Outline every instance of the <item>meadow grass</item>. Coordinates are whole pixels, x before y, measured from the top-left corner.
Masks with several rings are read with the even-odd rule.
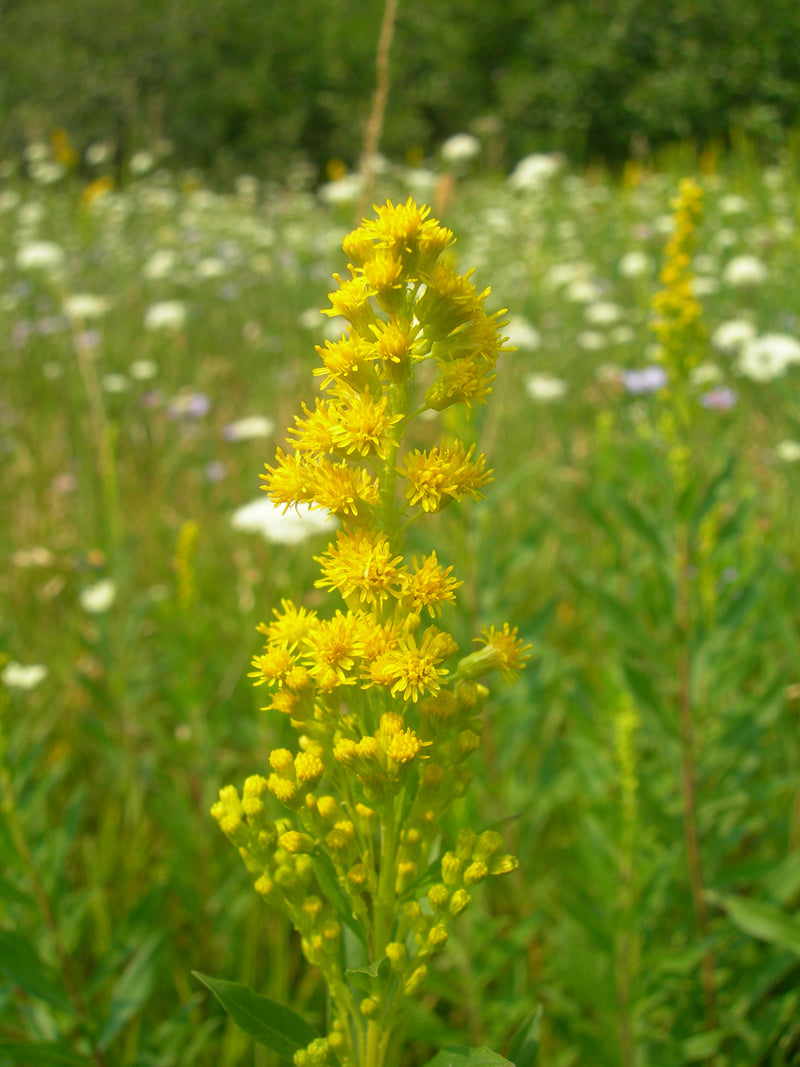
[[[800,849],[798,608],[800,283],[797,178],[790,159],[763,170],[744,151],[723,161],[691,160],[704,195],[692,269],[708,340],[695,377],[687,483],[679,493],[658,421],[668,408],[650,320],[680,171],[629,166],[621,180],[555,167],[523,180],[484,174],[458,180],[437,214],[457,234],[459,265],[493,287],[488,309],[509,308],[511,353],[502,358],[492,403],[465,422],[443,412],[444,429],[480,443],[497,475],[484,500],[436,519],[437,550],[463,579],[459,640],[508,617],[535,652],[519,685],[494,695],[475,787],[442,829],[502,821],[521,868],[483,894],[439,964],[409,1026],[419,1051],[455,1041],[505,1050],[517,1023],[542,1004],[541,1064],[787,1064],[799,1062]],[[258,899],[207,812],[221,785],[254,772],[286,732],[245,679],[259,623],[285,597],[313,587],[324,531],[240,528],[233,515],[258,495],[258,476],[299,406],[328,320],[321,316],[358,193],[345,179],[314,193],[299,169],[279,187],[242,179],[234,191],[214,192],[195,176],[156,171],[90,202],[75,179],[41,187],[8,175],[2,185],[0,492],[3,819],[0,823],[0,1064],[54,1062],[154,1065],[269,1064],[274,1058],[241,1035],[191,976],[192,969],[242,982],[314,1019],[325,1010],[325,992],[284,923]],[[693,828],[700,851],[706,919],[699,924],[687,866],[683,702],[692,708]],[[436,196],[435,175],[393,168],[377,179],[374,199]],[[682,537],[692,550],[682,567],[675,562]],[[711,960],[713,996],[703,982],[703,961]]]

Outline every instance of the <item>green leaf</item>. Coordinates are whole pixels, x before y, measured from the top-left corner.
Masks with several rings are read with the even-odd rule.
[[[709,899],[724,908],[731,922],[742,932],[760,940],[766,941],[800,956],[800,922],[771,904],[741,897],[709,894]]]
[[[0,1044],[0,1060],[9,1060],[14,1063],[19,1063],[26,1067],[85,1067],[91,1067],[93,1060],[88,1057],[77,1055],[70,1050],[58,1044],[50,1043],[27,1043],[6,1042]]]
[[[683,1044],[683,1059],[686,1063],[708,1059],[717,1054],[722,1040],[725,1036],[725,1031],[718,1029],[698,1034],[686,1040]]]
[[[58,1009],[71,1012],[72,1006],[66,993],[61,985],[59,975],[41,961],[30,941],[21,935],[11,931],[0,929],[0,970],[16,985],[30,995],[41,999]]]
[[[295,1052],[306,1047],[309,1043],[320,1036],[314,1027],[294,1011],[259,995],[243,984],[208,977],[194,970],[193,974],[211,990],[239,1028],[258,1043],[270,1049],[291,1062]]]
[[[702,521],[718,500],[722,489],[726,482],[731,478],[736,462],[736,457],[732,454],[728,459],[724,467],[712,481],[691,515],[691,526],[693,530],[697,529]],[[689,496],[687,503],[691,500]]]
[[[424,1067],[504,1067],[514,1067],[513,1063],[484,1046],[477,1049],[459,1046],[449,1046],[439,1051]]]
[[[661,558],[667,558],[667,549],[662,534],[655,519],[643,509],[636,506],[628,499],[621,497],[613,497],[610,501],[611,506],[630,529],[650,544]]]
[[[509,1060],[517,1067],[532,1067],[536,1060],[539,1046],[543,1013],[543,1007],[540,1003],[537,1008],[526,1017],[518,1029],[512,1041],[509,1051]]]
[[[99,1040],[99,1047],[103,1050],[107,1049],[114,1039],[130,1019],[141,1009],[151,992],[154,978],[153,957],[162,940],[161,933],[154,933],[148,937],[129,961],[114,988],[112,993],[108,1016]]]
[[[351,906],[346,895],[339,884],[335,869],[329,857],[318,848],[309,855],[322,891],[336,910],[339,917],[353,932],[363,945],[367,944],[366,936],[360,924],[353,915]]]
[[[375,983],[384,984],[391,974],[391,966],[388,957],[384,956],[374,961],[368,967],[346,969],[345,975],[353,985],[370,995],[375,993]]]

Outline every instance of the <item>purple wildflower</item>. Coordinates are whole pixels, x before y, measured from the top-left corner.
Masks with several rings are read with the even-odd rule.
[[[729,387],[717,387],[704,394],[700,398],[700,403],[706,408],[711,410],[724,411],[730,410],[737,402],[738,398],[737,393]]]
[[[667,383],[667,374],[663,367],[656,365],[652,365],[639,370],[630,370],[623,372],[622,379],[625,387],[631,395],[640,395],[654,392],[664,387]]]

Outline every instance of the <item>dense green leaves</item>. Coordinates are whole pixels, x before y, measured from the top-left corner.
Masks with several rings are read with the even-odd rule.
[[[535,149],[559,148],[579,157],[620,159],[635,144],[639,151],[689,137],[702,142],[726,137],[732,127],[771,147],[800,114],[799,66],[794,44],[800,32],[798,6],[776,0],[678,5],[662,0],[514,0],[477,7],[467,0],[443,0],[434,7],[414,2],[400,4],[391,64],[393,80],[384,145],[398,159],[415,145],[432,152],[442,139],[488,114],[486,156],[493,163],[505,145],[510,162]],[[181,158],[223,169],[248,167],[280,174],[289,158],[302,153],[321,166],[331,158],[358,159],[373,80],[375,50],[383,0],[307,0],[300,11],[288,0],[218,0],[198,6],[174,0],[81,0],[66,6],[59,0],[39,0],[34,4],[7,2],[3,7],[3,123],[5,147],[24,136],[32,118],[44,128],[65,125],[80,148],[101,137],[117,137],[123,154],[165,135],[173,139]]]
[[[723,908],[734,925],[744,933],[752,937],[769,942],[800,957],[800,921],[767,902],[741,897],[711,894],[711,899]]]
[[[0,929],[0,971],[29,995],[42,999],[54,1007],[62,1010],[71,1011],[71,1004],[57,972],[42,961],[28,937],[20,933]]]

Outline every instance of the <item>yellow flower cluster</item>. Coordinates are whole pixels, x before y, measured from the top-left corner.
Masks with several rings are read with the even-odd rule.
[[[655,314],[652,327],[660,345],[660,357],[673,381],[685,383],[691,370],[701,361],[706,334],[702,321],[702,307],[693,295],[693,274],[691,265],[697,227],[702,209],[702,189],[691,179],[685,179],[680,183],[678,196],[672,201],[674,228],[665,250],[665,260],[660,277],[662,287],[652,297],[652,307]]]
[[[291,451],[280,450],[262,478],[271,501],[288,508],[299,503],[330,511],[339,520],[336,536],[316,561],[322,573],[315,585],[340,599],[328,612],[309,610],[286,599],[258,629],[265,640],[249,675],[268,695],[267,707],[286,715],[297,736],[297,752],[282,748],[270,752],[270,773],[247,778],[242,796],[228,785],[211,811],[242,856],[258,892],[285,911],[300,933],[304,953],[324,973],[338,1017],[326,1041],[298,1054],[297,1064],[325,1063],[329,1046],[342,1064],[381,1064],[404,997],[415,992],[426,975],[426,958],[446,944],[448,923],[470,903],[469,885],[516,867],[497,834],[465,832],[441,861],[441,880],[430,886],[429,870],[444,811],[470,784],[469,757],[481,745],[481,713],[488,691],[479,680],[493,671],[512,682],[530,651],[510,626],[484,628],[478,650],[460,658],[458,644],[441,623],[461,584],[435,552],[404,557],[402,536],[411,523],[466,497],[478,500],[491,475],[483,455],[455,440],[428,449],[407,448],[406,437],[416,414],[486,400],[503,341],[498,316],[483,309],[486,295],[441,258],[454,236],[411,201],[400,205],[386,204],[343,241],[351,272],[330,295],[330,314],[342,315],[349,325],[342,339],[319,346],[321,395],[294,420]],[[371,967],[388,960],[370,995],[359,999],[347,977],[342,955],[341,924],[353,930]],[[277,819],[268,816],[268,803],[284,813]]]
[[[653,295],[651,305],[655,316],[651,324],[659,343],[659,358],[667,370],[668,386],[661,394],[662,403],[658,424],[661,435],[668,448],[668,459],[677,485],[684,486],[690,474],[689,430],[697,408],[696,398],[693,394],[692,372],[702,361],[707,350],[707,336],[702,317],[702,307],[693,295],[692,257],[702,205],[702,189],[691,179],[683,179],[680,184],[678,196],[672,201],[674,228],[665,250],[665,259],[660,278],[662,287]]]

